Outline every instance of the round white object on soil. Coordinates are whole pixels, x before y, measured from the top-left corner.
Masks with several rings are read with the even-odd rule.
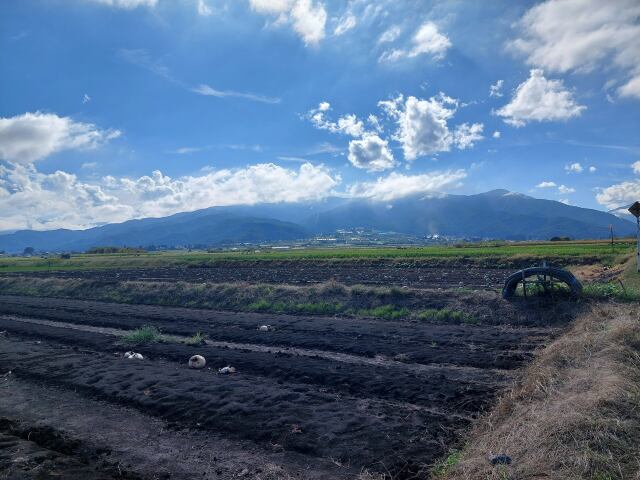
[[[189,358],[188,365],[190,368],[199,369],[204,368],[206,364],[206,361],[204,357],[200,355],[195,355]]]

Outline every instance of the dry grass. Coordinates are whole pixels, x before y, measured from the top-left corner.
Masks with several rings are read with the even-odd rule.
[[[436,473],[435,477],[449,480],[506,479],[591,479],[595,480],[640,479],[640,308],[637,303],[632,305],[611,304],[596,306],[577,320],[570,330],[546,348],[524,373],[522,379],[512,391],[502,397],[494,410],[478,422],[456,463]],[[510,466],[491,466],[488,460],[491,454],[508,454],[514,460]]]
[[[371,317],[392,320],[460,324],[564,324],[573,318],[576,307],[575,302],[559,302],[536,306],[531,303],[505,302],[497,292],[479,291],[444,291],[407,288],[366,286],[348,286],[332,281],[309,286],[237,283],[202,283],[123,281],[119,282],[81,279],[17,277],[0,277],[0,294],[4,294],[81,299],[134,304],[143,304],[234,311],[356,317]]]

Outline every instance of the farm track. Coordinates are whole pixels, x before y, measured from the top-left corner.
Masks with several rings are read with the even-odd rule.
[[[37,445],[6,429],[1,431],[15,451],[33,452],[25,457],[32,473],[46,467],[43,457],[69,472],[88,467],[112,476],[116,464],[135,478],[187,478],[195,472],[208,478],[234,478],[243,473],[248,478],[354,478],[363,468],[397,474],[397,478],[407,478],[435,460],[480,411],[488,407],[495,395],[512,381],[514,371],[532,358],[534,350],[558,330],[536,327],[447,325],[324,317],[251,314],[46,298],[0,296],[0,388],[12,394],[0,396],[0,417],[8,424],[45,425],[57,432],[71,430],[84,449],[58,453],[45,444]],[[110,432],[114,425],[69,428],[70,421],[58,418],[62,412],[47,416],[43,410],[62,402],[84,406],[87,423],[90,409],[110,411],[115,409],[132,418],[131,428],[148,424],[164,432],[165,453],[169,456],[184,452],[180,440],[209,439],[208,455],[226,459],[218,469],[191,453],[179,468],[166,461],[134,463],[158,439],[145,429],[145,445],[121,447]],[[208,334],[207,344],[192,346],[173,341],[132,347],[121,342],[126,331],[152,324],[168,335],[187,337],[198,331]],[[208,367],[200,371],[188,369],[185,361],[196,352],[206,356]],[[146,357],[139,361],[124,359],[121,353],[132,348]],[[217,369],[230,364],[239,370],[236,375],[218,375]],[[6,399],[28,397],[29,408]],[[269,323],[276,329],[262,333],[256,327]],[[97,478],[71,474],[63,478]],[[112,451],[108,458],[95,452]],[[28,412],[42,412],[40,420]]]
[[[21,276],[76,278],[104,281],[182,281],[194,283],[208,282],[213,283],[238,282],[290,284],[302,285],[319,283],[332,280],[348,285],[399,285],[414,288],[454,288],[459,287],[483,289],[501,288],[510,270],[495,268],[467,267],[443,267],[418,265],[414,266],[399,262],[352,262],[348,261],[334,262],[329,268],[325,262],[304,262],[300,261],[280,262],[237,262],[221,262],[209,267],[178,267],[83,270],[65,271],[61,270],[15,273],[2,273],[8,276],[16,275]]]

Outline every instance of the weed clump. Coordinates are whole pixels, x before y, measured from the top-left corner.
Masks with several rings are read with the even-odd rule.
[[[197,333],[190,337],[184,340],[184,343],[188,345],[193,345],[195,346],[204,344],[207,338],[207,335],[201,332],[197,332]]]
[[[124,336],[123,340],[128,343],[136,344],[155,343],[162,341],[162,336],[157,328],[153,326],[144,326],[139,328]]]
[[[357,311],[357,315],[367,317],[381,318],[387,320],[395,320],[405,318],[409,316],[410,312],[406,307],[399,308],[393,305],[385,305],[369,309],[362,309]]]

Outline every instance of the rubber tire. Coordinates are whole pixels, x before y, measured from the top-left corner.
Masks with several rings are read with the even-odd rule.
[[[573,296],[577,296],[582,290],[582,285],[571,272],[560,268],[550,267],[531,267],[519,271],[509,276],[506,280],[502,292],[503,299],[510,299],[514,294],[518,284],[523,278],[527,278],[533,276],[544,275],[555,278],[565,283],[569,286]]]

